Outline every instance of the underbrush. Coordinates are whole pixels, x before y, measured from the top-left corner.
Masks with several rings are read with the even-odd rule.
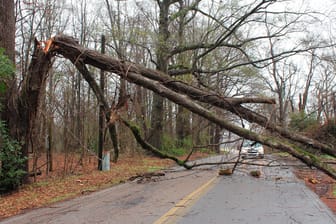
[[[172,156],[179,157],[183,156],[188,154],[193,146],[192,141],[193,140],[189,137],[185,138],[180,142],[175,139],[171,138],[171,137],[166,135],[166,136],[163,137],[163,145],[161,150],[166,153]]]
[[[322,123],[317,119],[315,114],[310,114],[308,115],[302,112],[298,112],[300,113],[295,113],[291,115],[291,120],[289,124],[289,128],[293,131],[299,132],[307,136],[325,144],[331,145],[332,146],[336,145],[336,120],[332,119],[326,120]]]

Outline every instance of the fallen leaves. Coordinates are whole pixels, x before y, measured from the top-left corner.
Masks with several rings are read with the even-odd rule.
[[[39,179],[38,182],[28,185],[23,186],[18,192],[5,196],[1,196],[0,201],[0,220],[3,218],[18,214],[24,210],[44,206],[56,202],[92,192],[101,189],[126,181],[131,177],[139,173],[147,172],[154,167],[161,169],[172,165],[171,161],[159,159],[158,158],[139,156],[141,157],[121,157],[117,164],[112,164],[111,170],[103,172],[96,170],[96,163],[90,164],[82,170],[69,176],[51,176],[57,173],[56,171],[51,173],[49,177],[44,177],[44,179]]]
[[[294,170],[295,175],[299,178],[299,179],[304,180],[305,184],[320,197],[321,200],[335,213],[336,213],[336,193],[335,195],[336,184],[335,180],[318,170],[314,169],[310,169],[305,167],[299,167]],[[336,166],[333,165],[333,167],[336,167]]]
[[[316,178],[312,177],[308,178],[308,181],[313,184],[317,184],[320,183]]]

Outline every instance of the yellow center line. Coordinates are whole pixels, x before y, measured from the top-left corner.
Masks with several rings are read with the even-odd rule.
[[[177,217],[179,214],[183,214],[182,210],[192,205],[193,204],[214,185],[215,181],[217,178],[217,176],[215,176],[206,183],[182,199],[172,208],[152,224],[163,224],[172,223]],[[175,219],[171,219],[174,217]]]

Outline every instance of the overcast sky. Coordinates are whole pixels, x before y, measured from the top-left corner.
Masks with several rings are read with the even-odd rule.
[[[335,7],[336,1],[334,0],[307,0],[311,3],[308,3],[312,6],[311,7],[317,10],[326,10],[328,11],[332,9],[332,8],[335,9]]]

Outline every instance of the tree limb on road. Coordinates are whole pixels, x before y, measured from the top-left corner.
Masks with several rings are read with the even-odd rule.
[[[234,98],[221,96],[214,92],[203,90],[174,79],[168,75],[161,72],[128,62],[118,60],[95,51],[81,47],[74,38],[68,36],[60,35],[53,38],[53,44],[54,48],[50,52],[54,51],[75,62],[80,59],[83,63],[91,65],[106,71],[112,72],[121,76],[131,82],[147,88],[145,83],[155,82],[174,91],[186,95],[191,99],[204,103],[210,104],[219,108],[224,109],[252,123],[256,123],[265,128],[273,132],[277,132],[282,136],[292,141],[303,144],[303,147],[312,147],[325,153],[336,157],[336,150],[334,147],[326,145],[302,135],[288,131],[288,130],[273,123],[265,117],[249,109],[242,106],[243,103],[257,103],[274,104],[276,100],[267,98]],[[144,82],[139,80],[144,77],[151,79]],[[161,91],[158,89],[158,94],[162,95]]]
[[[317,167],[327,174],[336,179],[336,172],[333,168],[322,162],[313,154],[302,149],[302,145],[297,143],[298,141],[294,139],[290,136],[286,136],[279,138],[273,136],[261,135],[237,126],[229,122],[223,117],[218,116],[212,111],[207,109],[195,101],[207,103],[229,111],[251,122],[255,122],[265,127],[272,127],[268,125],[269,121],[265,118],[266,123],[260,123],[262,116],[241,106],[234,98],[228,98],[222,97],[214,93],[202,90],[171,78],[167,75],[141,66],[126,62],[117,60],[92,50],[81,47],[76,40],[67,36],[61,35],[54,38],[51,47],[47,53],[52,54],[57,53],[62,55],[77,65],[82,63],[92,65],[103,70],[115,73],[131,82],[148,89],[178,104],[183,106],[192,112],[201,116],[225,129],[234,133],[244,138],[260,142],[265,145],[286,152],[299,159],[308,165]],[[319,143],[308,138],[308,142],[301,142],[321,150],[330,149],[336,155],[334,148],[321,148]],[[278,129],[270,129],[275,131]]]

